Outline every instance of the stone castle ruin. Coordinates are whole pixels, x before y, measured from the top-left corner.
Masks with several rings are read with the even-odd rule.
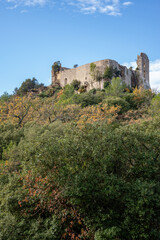
[[[66,68],[60,66],[59,70],[56,73],[52,67],[52,85],[56,85],[57,84],[63,87],[68,84],[72,84],[73,80],[78,80],[81,84],[81,86],[85,87],[87,91],[88,91],[94,88],[99,89],[97,88],[102,89],[104,88],[104,84],[106,81],[110,81],[114,77],[120,77],[122,80],[126,85],[126,86],[135,88],[137,85],[138,89],[141,86],[145,88],[145,89],[149,89],[150,88],[149,77],[149,61],[148,57],[145,53],[141,53],[137,58],[137,66],[136,70],[132,70],[132,68],[129,68],[129,69],[125,66],[120,65],[119,63],[113,60],[108,59],[94,62],[95,63],[87,64],[83,65],[72,69]],[[108,69],[112,72],[112,77],[110,78],[105,78],[105,73],[107,68]]]

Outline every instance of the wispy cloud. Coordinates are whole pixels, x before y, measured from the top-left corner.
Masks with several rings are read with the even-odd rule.
[[[98,12],[102,14],[105,14],[113,16],[117,16],[121,15],[121,10],[124,6],[128,6],[132,4],[132,2],[125,2],[121,0],[62,0],[60,3],[60,0],[3,0],[6,1],[9,5],[10,3],[10,7],[8,8],[12,9],[16,8],[20,6],[27,7],[43,6],[47,4],[51,4],[51,3],[55,2],[60,5],[65,3],[66,4],[75,7],[81,11],[79,12],[81,12],[85,14],[93,14]]]
[[[29,12],[26,10],[22,10],[19,12],[23,14]]]
[[[137,66],[137,65],[136,61],[132,61],[134,62],[128,62],[130,63],[126,62],[121,65],[127,66],[125,67],[129,68],[131,67],[135,70]]]
[[[158,60],[152,61],[150,63],[150,84],[152,89],[155,89],[160,90],[160,59],[156,59]],[[128,67],[133,67],[134,70],[137,66],[136,62],[131,62],[129,63],[124,63],[123,65],[127,66]]]
[[[131,4],[131,2],[122,3],[122,1],[118,0],[76,0],[72,0],[68,2],[70,3],[69,4],[77,7],[81,10],[80,11],[86,14],[92,14],[97,12],[113,16],[116,16],[121,15],[121,9],[125,4],[126,6]]]
[[[133,2],[129,1],[128,2],[124,2],[123,5],[124,6],[128,6],[133,4]]]
[[[160,59],[157,60],[152,62],[151,61],[150,68],[150,73],[151,85],[153,89],[157,89],[160,90]]]
[[[47,0],[6,0],[7,3],[12,4],[12,6],[10,6],[10,9],[12,9],[16,8],[20,6],[21,6],[25,7],[24,6],[28,7],[33,6],[31,7],[39,6],[43,6],[49,1]]]

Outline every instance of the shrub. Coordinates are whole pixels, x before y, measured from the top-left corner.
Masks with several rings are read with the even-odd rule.
[[[11,97],[11,95],[10,95],[6,92],[4,92],[0,97],[0,101],[3,102],[4,102],[8,101]]]
[[[104,79],[108,79],[111,80],[113,76],[113,69],[114,68],[110,67],[107,66],[104,72],[103,77]]]
[[[15,90],[15,94],[19,95],[23,95],[27,94],[30,90],[33,90],[44,86],[43,84],[39,84],[37,80],[38,79],[33,78],[31,79],[26,79],[21,85],[19,89],[17,87]]]
[[[48,89],[45,91],[41,92],[38,96],[42,98],[48,97],[52,97],[55,93],[61,89],[63,89],[59,86],[57,85],[53,87]]]
[[[104,84],[104,89],[108,87],[111,83],[107,81],[105,81]]]
[[[101,81],[101,80],[103,77],[102,73],[101,73],[95,63],[91,63],[90,66],[90,75],[92,76],[93,80],[100,81]]]
[[[95,234],[95,240],[112,240],[119,239],[117,238],[120,232],[120,228],[116,227],[112,226],[114,227],[107,228],[109,229],[102,230],[98,230]]]
[[[96,68],[96,64],[95,63],[91,63],[90,66],[90,70],[91,74],[94,73],[94,72]]]
[[[158,94],[152,99],[150,109],[149,109],[152,114],[155,115],[159,115],[160,111],[160,93]]]
[[[148,107],[150,104],[152,99],[155,95],[156,94],[149,89],[150,90],[143,89],[141,86],[139,89],[136,87],[133,92],[134,98],[134,102],[136,103],[137,107],[138,108],[142,106]]]
[[[119,113],[121,114],[128,111],[130,108],[130,104],[126,101],[123,99],[119,97],[108,97],[102,101],[110,106],[120,106],[121,108],[120,112]]]
[[[126,86],[122,81],[122,79],[118,78],[113,78],[110,85],[106,88],[106,91],[107,95],[118,96],[118,95],[122,95]]]
[[[98,90],[94,88],[90,90],[89,93],[94,94],[96,94],[97,91]]]
[[[58,61],[54,62],[54,64],[52,66],[52,71],[53,71],[55,75],[59,72],[61,68],[61,64],[60,61]]]
[[[125,93],[122,97],[125,101],[129,103],[131,109],[137,109],[137,103],[134,98],[134,95],[131,93]]]
[[[77,80],[73,80],[71,84],[74,88],[76,90],[78,90],[80,88],[81,82]]]
[[[67,85],[64,87],[63,94],[61,95],[61,99],[65,99],[69,98],[74,95],[74,87],[71,85]]]
[[[63,92],[60,96],[58,101],[57,104],[60,105],[62,104],[63,105],[73,104],[74,88],[72,85],[68,85],[68,84],[64,87]]]
[[[4,124],[6,125],[1,125],[0,128],[0,160],[2,160],[2,157],[4,152],[8,147],[9,146],[11,145],[9,144],[15,145],[13,144],[17,145],[20,141],[20,140],[23,136],[23,132],[24,130],[22,128],[20,129],[15,128],[15,126],[10,124]]]
[[[74,99],[75,103],[79,104],[83,107],[89,106],[100,103],[100,101],[101,103],[104,97],[104,93],[100,92],[96,93],[98,94],[93,94],[90,92],[86,93],[84,93],[79,95],[75,95]]]
[[[78,66],[78,64],[74,64],[73,67],[73,68],[77,68]]]
[[[86,91],[86,87],[85,86],[81,86],[78,91],[80,93],[85,93]]]

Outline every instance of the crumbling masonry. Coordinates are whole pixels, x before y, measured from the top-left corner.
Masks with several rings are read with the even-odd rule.
[[[149,76],[149,61],[148,57],[145,53],[141,53],[137,58],[137,69],[133,71],[131,67],[129,70],[126,66],[119,65],[117,61],[106,59],[108,60],[104,60],[93,62],[96,66],[97,71],[103,76],[104,72],[107,67],[111,67],[112,68],[114,72],[119,72],[119,76],[126,85],[130,87],[138,87],[142,86],[146,89],[150,89]],[[94,88],[99,89],[97,88],[103,89],[104,87],[104,82],[107,80],[103,78],[103,77],[97,81],[92,75],[90,69],[90,64],[85,64],[85,65],[77,67],[72,69],[61,67],[60,71],[58,73],[54,74],[53,68],[52,71],[52,85],[58,84],[62,87],[63,87],[67,84],[71,84],[73,80],[77,80],[81,82],[81,86],[84,86],[86,89],[88,91]]]

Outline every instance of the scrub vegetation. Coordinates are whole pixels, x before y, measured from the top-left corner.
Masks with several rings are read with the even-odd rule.
[[[98,90],[94,89],[89,92],[78,91],[80,86],[76,79],[71,85],[67,85],[62,89],[58,86],[45,88],[34,79],[28,80],[12,95],[5,93],[0,97],[0,240],[20,240],[24,239],[35,240],[119,240],[160,240],[160,94],[141,88],[130,89],[123,85],[119,78],[114,78],[111,84],[106,84],[104,90]],[[109,78],[110,71],[106,68],[106,78]],[[31,91],[29,84],[34,85],[35,90]],[[93,75],[95,74],[95,69],[92,65]]]

